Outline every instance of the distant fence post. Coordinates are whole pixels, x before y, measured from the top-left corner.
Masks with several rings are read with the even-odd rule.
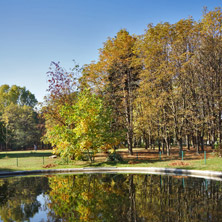
[[[184,156],[184,151],[181,151],[182,157],[182,161]]]
[[[204,151],[204,162],[206,165],[206,151]]]
[[[44,164],[44,154],[43,156],[43,166]]]
[[[161,150],[159,153],[159,158],[161,161]]]

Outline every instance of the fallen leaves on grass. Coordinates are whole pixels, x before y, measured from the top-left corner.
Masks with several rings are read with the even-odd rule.
[[[129,161],[128,164],[137,164],[141,162],[138,161]]]
[[[186,162],[182,161],[176,161],[169,164],[171,166],[189,166],[190,164]]]
[[[43,168],[51,168],[57,166],[54,164],[46,164],[48,165],[44,165]]]
[[[189,177],[187,176],[171,176],[174,178],[180,179],[187,178]]]

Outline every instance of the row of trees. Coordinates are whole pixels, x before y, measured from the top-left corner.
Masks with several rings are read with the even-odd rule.
[[[135,113],[137,116],[136,125],[140,126],[137,130],[137,135],[144,135],[149,138],[153,138],[160,141],[163,140],[167,148],[167,153],[169,153],[170,139],[174,138],[180,143],[180,150],[182,150],[183,139],[187,138],[188,149],[192,138],[193,144],[197,143],[197,153],[199,150],[199,144],[203,150],[204,139],[208,140],[213,146],[218,138],[220,143],[222,138],[221,120],[222,90],[221,92],[222,76],[221,62],[222,56],[222,43],[221,39],[222,23],[222,14],[220,9],[215,9],[217,10],[206,13],[200,22],[194,22],[192,19],[182,20],[172,25],[167,23],[159,24],[155,26],[149,25],[145,34],[139,42],[137,49],[140,55],[139,61],[142,62],[144,68],[140,76],[140,86],[135,103]]]
[[[82,77],[80,79],[80,88],[91,88],[91,92],[104,98],[106,103],[112,107],[114,121],[110,128],[114,129],[125,129],[129,151],[132,155],[133,140],[143,138],[147,148],[153,143],[167,147],[166,148],[168,156],[170,153],[170,143],[177,142],[180,146],[180,151],[182,151],[185,139],[189,150],[191,142],[197,148],[197,152],[204,147],[204,141],[208,141],[213,146],[217,141],[221,144],[222,136],[222,63],[222,13],[220,7],[213,11],[205,12],[201,21],[196,22],[191,18],[187,19],[183,19],[174,24],[164,23],[160,23],[156,25],[149,24],[144,34],[140,36],[132,36],[125,30],[120,30],[114,38],[109,38],[101,49],[98,61],[84,66]]]

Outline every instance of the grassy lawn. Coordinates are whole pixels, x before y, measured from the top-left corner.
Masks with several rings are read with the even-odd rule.
[[[93,164],[88,161],[70,161],[64,160],[60,158],[54,159],[48,157],[52,155],[51,150],[39,150],[37,151],[20,151],[0,152],[0,171],[13,171],[28,170],[51,169],[71,168],[86,167],[148,167],[157,167],[174,168],[198,170],[205,170],[222,171],[222,158],[217,157],[212,153],[208,154],[206,165],[204,161],[203,156],[196,158],[188,158],[184,160],[183,161],[176,156],[173,156],[169,158],[163,155],[160,161],[158,153],[154,154],[145,153],[145,157],[150,156],[152,157],[148,159],[144,158],[138,158],[138,154],[136,154],[130,158],[128,156],[124,157],[124,161],[120,163],[112,162],[106,162],[105,156],[97,155]],[[121,151],[124,152],[124,150]]]
[[[96,163],[92,164],[93,166],[108,167],[112,166],[121,167],[156,167],[171,168],[175,168],[193,170],[207,170],[218,171],[222,171],[222,158],[214,157],[213,157],[209,159],[208,158],[205,165],[204,160],[186,160],[182,161],[168,160],[153,160],[139,161],[135,161],[135,163],[130,164],[126,162],[124,163],[105,163],[107,162],[100,163]]]

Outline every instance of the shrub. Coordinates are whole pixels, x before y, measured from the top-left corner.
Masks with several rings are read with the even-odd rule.
[[[111,153],[108,155],[108,156],[106,161],[109,162],[115,161],[116,162],[123,162],[123,159],[120,154],[119,154],[115,152]]]

